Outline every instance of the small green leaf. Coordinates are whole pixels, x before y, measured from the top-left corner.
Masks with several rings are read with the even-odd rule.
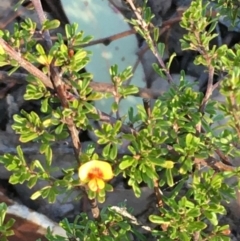
[[[52,149],[49,144],[48,147],[47,146],[45,154],[48,166],[50,167],[52,163],[52,158],[53,156]]]
[[[35,186],[38,180],[38,176],[34,176],[30,178],[28,182],[28,184],[27,184],[30,189]]]
[[[206,228],[207,226],[207,224],[203,222],[197,221],[193,221],[195,222],[191,222],[190,226],[189,224],[189,230],[190,228],[192,232],[200,231]]]
[[[63,128],[65,125],[66,124],[62,123],[60,124],[56,127],[55,132],[57,135],[61,134],[63,130]]]
[[[9,183],[13,185],[15,185],[19,183],[21,181],[19,179],[21,178],[17,175],[16,174],[12,174],[9,179]]]
[[[184,232],[179,232],[178,235],[179,240],[184,241],[191,241],[191,238],[188,233]]]
[[[109,156],[111,145],[111,143],[108,143],[103,149],[102,153],[103,157],[107,158]]]
[[[36,49],[40,55],[45,56],[46,54],[44,49],[41,44],[37,44],[36,47]]]
[[[112,146],[110,150],[109,156],[111,160],[115,160],[117,156],[118,150],[118,146],[116,144],[112,144]]]
[[[56,188],[52,188],[48,190],[50,191],[49,192],[47,197],[48,197],[49,204],[50,203],[55,203],[56,199],[56,191],[58,191],[54,189]]]
[[[93,199],[97,197],[96,196],[97,193],[90,190],[88,190],[88,197],[89,199]]]
[[[186,140],[186,146],[191,146],[193,141],[193,136],[190,132],[188,135],[187,133]]]
[[[97,196],[97,199],[99,203],[104,203],[105,201],[105,196],[101,197],[102,196]]]
[[[115,114],[118,110],[119,106],[117,102],[113,102],[112,107],[111,105],[111,109]]]
[[[135,196],[138,198],[141,196],[141,190],[138,185],[136,185],[135,183],[132,185]]]
[[[155,215],[151,215],[150,214],[149,219],[152,223],[159,224],[164,224],[169,225],[170,223],[171,222],[167,221],[162,217]]]
[[[7,209],[7,207],[6,203],[2,202],[0,204],[0,226],[2,226],[4,222]]]
[[[41,172],[45,172],[45,171],[40,161],[38,160],[34,160],[33,163],[35,167],[41,170]]]
[[[192,217],[198,217],[202,214],[201,213],[199,208],[194,208],[190,209],[187,213],[187,216]]]
[[[113,185],[111,185],[107,183],[105,185],[105,191],[108,192],[112,192],[114,190],[112,186]]]
[[[167,160],[166,162],[165,160],[164,166],[161,166],[167,169],[172,169],[173,168],[175,163],[173,161]]]
[[[220,175],[215,175],[212,180],[211,182],[211,186],[215,189],[219,189],[222,185],[223,179]]]
[[[60,25],[60,21],[55,19],[53,20],[47,20],[43,23],[42,27],[42,31],[47,30],[55,29],[59,27]]]
[[[101,197],[105,197],[106,195],[105,189],[100,190],[98,192],[98,196]]]
[[[167,69],[170,69],[171,65],[171,64],[173,60],[176,55],[176,53],[173,53],[170,57],[170,58],[167,64]]]
[[[48,142],[53,141],[55,141],[55,136],[54,135],[47,132],[43,132],[45,133],[41,136]]]
[[[37,139],[39,135],[37,134],[39,133],[28,133],[26,134],[22,134],[20,137],[20,141],[24,143],[30,142],[31,141]]]
[[[109,72],[112,77],[116,76],[118,73],[118,66],[117,65],[113,65],[112,67],[111,65]]]
[[[65,30],[66,36],[68,40],[72,37],[72,32],[71,25],[70,24],[66,24],[65,26]]]
[[[45,119],[42,123],[42,126],[45,128],[47,128],[51,126],[52,122],[51,118],[47,118],[49,119]]]
[[[9,221],[8,219],[8,222],[4,224],[6,230],[7,228],[7,230],[10,229],[12,227],[16,220],[15,221],[12,217]],[[14,233],[11,229],[11,232],[10,230],[6,232],[6,234],[7,236],[14,235]]]
[[[84,105],[89,112],[94,113],[95,109],[95,107],[91,104],[87,102],[85,102]]]
[[[44,98],[42,101],[41,107],[41,111],[44,113],[47,113],[49,105],[48,104],[48,98]]]
[[[120,165],[119,163],[119,167],[122,171],[123,170],[131,166],[132,166],[135,161],[135,159],[131,157],[127,156],[125,156],[123,161],[121,161]]]
[[[165,44],[160,42],[159,44],[158,42],[158,50],[161,57],[163,57],[165,52]]]
[[[43,198],[47,198],[49,194],[52,187],[51,186],[47,186],[41,189],[41,195]]]
[[[159,27],[155,27],[154,30],[153,34],[154,32],[154,41],[157,42],[158,42],[159,36]]]
[[[47,143],[42,143],[40,146],[39,152],[42,154],[46,152],[46,148],[47,149],[49,144]]]
[[[132,95],[138,93],[139,90],[137,86],[130,85],[122,87],[119,91],[121,95],[125,97],[125,96]]]
[[[109,227],[109,229],[114,238],[116,238],[120,235],[119,234],[116,230],[113,229],[115,228]]]
[[[16,149],[18,154],[19,159],[21,160],[22,164],[26,164],[23,152],[21,148],[22,147],[18,145]]]
[[[166,175],[167,183],[171,188],[174,184],[172,173],[172,169],[166,169],[165,173]]]
[[[136,151],[134,147],[130,145],[129,144],[128,149],[133,155],[136,155]],[[132,140],[136,140],[134,139],[129,139],[131,138],[127,139],[130,140],[131,141]]]
[[[33,193],[30,198],[33,200],[35,200],[41,196],[41,191],[36,191],[38,192]]]
[[[218,225],[218,219],[216,213],[207,211],[204,211],[204,214],[209,221],[215,226]]]

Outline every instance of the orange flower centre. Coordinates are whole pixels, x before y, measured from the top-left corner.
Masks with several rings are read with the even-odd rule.
[[[91,180],[92,179],[98,178],[99,179],[103,179],[103,174],[102,170],[99,169],[101,168],[95,167],[91,169],[88,174],[88,178]]]

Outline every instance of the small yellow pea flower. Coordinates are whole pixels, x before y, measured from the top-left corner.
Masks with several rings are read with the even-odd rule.
[[[78,173],[81,182],[86,184],[87,183],[90,190],[95,192],[100,190],[104,188],[105,186],[105,182],[108,181],[113,178],[113,173],[112,168],[110,164],[104,161],[94,160],[90,160],[92,161],[87,162],[80,166]]]

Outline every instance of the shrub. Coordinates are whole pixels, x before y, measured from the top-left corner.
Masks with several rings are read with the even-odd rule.
[[[238,147],[240,135],[239,118],[240,103],[239,96],[240,77],[238,56],[240,45],[236,44],[232,49],[225,45],[219,46],[211,45],[211,41],[217,36],[215,29],[221,14],[212,14],[211,7],[199,0],[195,0],[182,15],[181,26],[188,31],[181,40],[182,49],[198,52],[195,62],[196,65],[205,65],[208,71],[208,81],[206,94],[194,91],[182,71],[179,85],[171,85],[170,89],[156,100],[151,110],[143,105],[137,106],[138,112],[134,117],[129,111],[129,125],[122,120],[107,116],[95,109],[93,102],[103,98],[103,94],[97,91],[93,84],[91,74],[82,71],[91,59],[88,52],[80,46],[89,43],[92,38],[77,31],[77,24],[67,24],[65,30],[67,41],[60,33],[52,44],[48,30],[57,28],[60,23],[56,20],[43,20],[41,31],[44,37],[44,43],[40,44],[34,38],[36,23],[29,19],[15,26],[13,35],[4,29],[0,33],[0,66],[12,65],[11,74],[21,66],[29,72],[28,85],[24,96],[25,100],[41,100],[41,116],[33,111],[29,113],[23,110],[13,116],[14,122],[12,128],[19,135],[21,143],[36,142],[40,144],[39,152],[47,158],[45,167],[38,161],[26,162],[21,146],[17,146],[17,155],[7,154],[0,157],[0,161],[12,174],[9,180],[11,184],[27,182],[30,189],[39,180],[48,181],[48,185],[34,194],[31,198],[35,199],[40,196],[53,203],[60,191],[68,192],[79,186],[86,193],[92,208],[93,220],[84,213],[78,215],[72,224],[65,218],[60,225],[66,230],[69,240],[131,240],[133,235],[142,240],[156,239],[161,240],[231,240],[227,233],[229,225],[219,225],[219,215],[227,215],[222,202],[234,198],[237,183],[230,185],[224,180],[230,177],[239,177],[239,169],[228,166],[216,158],[219,154],[223,159],[236,158],[239,154]],[[141,195],[140,184],[145,183],[156,195],[159,213],[150,215],[149,219],[156,226],[147,234],[140,233],[129,217],[111,207],[99,209],[98,202],[104,202],[107,192],[115,190],[107,180],[120,175],[126,177],[137,198]],[[160,63],[153,66],[155,71],[171,83],[172,79],[169,70],[172,58],[166,67],[162,60],[163,44],[158,42],[160,28],[151,26],[152,13],[145,3],[141,13],[136,12],[136,19],[132,19],[131,23],[137,31],[146,41]],[[52,144],[69,136],[72,140],[77,166],[64,170],[64,176],[60,181],[51,176]],[[114,86],[123,97],[134,94],[140,96],[142,92],[135,87],[126,87],[122,83],[132,75],[129,67],[120,74],[115,64],[110,70]],[[78,135],[80,129],[93,132],[98,138],[98,143],[104,146],[100,155],[96,153],[95,146],[91,145],[83,153]],[[219,10],[235,24],[239,12],[237,1],[219,1]],[[211,93],[220,85],[221,94],[225,97],[226,102],[220,103],[211,99]],[[215,131],[211,125],[222,120],[228,128],[222,127],[221,131]],[[102,121],[102,128],[94,130],[91,126],[91,121]],[[0,231],[7,237],[10,224],[6,223]],[[127,140],[128,146],[126,153],[119,153],[119,149]],[[214,84],[213,79],[215,73],[222,76],[222,80]],[[66,240],[53,236],[50,231],[47,236],[48,240]],[[1,205],[2,215],[0,221],[2,226],[6,207]],[[73,179],[74,172],[79,168],[79,179]],[[132,1],[127,0],[131,8],[136,11]],[[113,105],[112,110],[117,111],[118,102]],[[43,16],[41,9],[36,8],[39,16]],[[171,190],[169,195],[163,194],[165,189]],[[139,122],[142,128],[137,129],[133,128]],[[35,63],[44,67],[40,70],[36,68]],[[37,6],[38,0],[33,0],[34,5]],[[25,48],[21,47],[23,41]]]

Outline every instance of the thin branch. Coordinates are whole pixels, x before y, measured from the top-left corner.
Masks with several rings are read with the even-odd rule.
[[[205,53],[206,58],[209,63],[208,72],[209,70],[208,76],[208,80],[207,89],[204,97],[199,108],[200,113],[204,114],[205,108],[206,105],[208,101],[212,94],[213,90],[213,82],[214,72],[214,68],[211,64],[209,59],[207,53]],[[196,126],[197,133],[198,137],[201,132],[202,128],[201,122],[199,122]],[[200,164],[197,164],[194,159],[194,161],[196,170],[200,170]],[[199,235],[197,234],[195,235],[197,235],[196,237]]]
[[[200,109],[199,109],[201,113],[204,113],[204,110],[207,102],[212,94],[213,88],[213,82],[214,72],[214,68],[211,64],[210,62],[209,65],[208,71],[209,71],[208,77],[208,81],[206,93],[204,97],[200,106]]]
[[[229,98],[230,102],[229,103],[231,112],[234,122],[234,129],[236,130],[239,140],[240,138],[240,129],[239,116],[238,112],[239,114],[239,108],[236,102],[238,102],[236,95],[232,94],[230,94]]]
[[[78,48],[82,48],[92,46],[98,44],[102,44],[107,46],[108,45],[113,41],[126,37],[133,34],[136,34],[136,30],[134,29],[129,29],[131,30],[124,31],[117,34],[112,35],[107,37],[102,38],[90,41],[89,43],[77,45],[74,47]],[[37,41],[41,40],[43,39],[37,36],[40,34],[36,34],[35,33],[34,38]],[[59,38],[56,36],[51,36],[51,41],[56,40]],[[67,40],[67,39],[64,35],[63,40]],[[24,42],[24,40],[22,40],[22,45]]]
[[[164,62],[161,56],[159,55],[158,50],[158,49],[150,34],[150,32],[148,28],[148,26],[145,21],[142,17],[138,10],[136,8],[132,0],[125,0],[127,1],[134,12],[139,22],[140,27],[147,33],[146,40],[146,41],[151,43],[153,47],[152,52],[153,50],[153,53],[157,59],[160,65],[164,70],[168,79],[169,83],[173,83],[173,81],[172,76],[171,76],[169,71],[166,67]]]
[[[19,53],[12,48],[7,42],[0,37],[0,45],[11,58],[17,61],[19,65],[25,69],[31,74],[41,80],[44,85],[52,89],[53,87],[51,81],[45,74],[32,64],[24,59],[21,55],[21,53]]]
[[[154,192],[157,199],[157,206],[160,208],[164,207],[163,206],[163,199],[162,201],[163,194],[159,187],[159,180],[154,180]]]
[[[43,10],[42,5],[40,0],[32,0],[32,2],[34,6],[34,8],[40,21],[41,26],[46,20],[47,20]],[[44,30],[46,31],[43,31],[43,38],[47,46],[49,52],[49,50],[50,50],[52,46],[52,42],[50,34],[48,30]]]
[[[129,213],[126,209],[127,208],[115,206],[111,206],[110,209],[113,210],[121,215],[126,218],[129,219],[132,224],[139,226],[146,231],[150,232],[152,231],[151,227],[147,226],[143,226],[141,222],[136,219],[136,217]]]
[[[235,167],[228,165],[227,165],[212,157],[209,157],[207,160],[203,159],[195,158],[194,160],[195,164],[200,164],[202,166],[206,167],[206,166],[210,167],[215,170],[218,171],[234,171],[235,169]]]
[[[97,221],[101,221],[100,210],[98,206],[98,204],[96,198],[92,199],[88,199],[91,207],[92,215],[93,213],[93,218]]]
[[[98,44],[103,44],[107,46],[108,45],[113,41],[126,37],[133,34],[135,34],[138,32],[134,29],[130,29],[130,30],[125,31],[106,37],[95,40],[90,41],[89,43],[85,44],[76,45],[76,48],[80,48],[92,46]],[[181,19],[181,17],[177,17],[166,21],[162,23],[162,25],[160,29],[160,35],[164,33],[170,28],[172,24],[178,23]],[[34,38],[37,41],[42,40],[42,38],[37,37],[35,33]],[[51,36],[51,40],[53,41],[58,39],[58,37],[56,36]],[[63,36],[63,40],[65,40],[68,38],[64,37]]]
[[[0,83],[4,83],[8,84],[9,82],[13,82],[19,84],[24,84],[25,81],[26,83],[27,74],[19,73],[14,73],[10,75],[8,75],[8,73],[4,71],[0,71]],[[133,96],[140,97],[148,99],[157,99],[162,95],[164,94],[164,91],[158,90],[153,90],[145,88],[142,88],[138,87],[139,91],[135,94],[133,94]],[[102,83],[93,81],[90,83],[90,87],[95,91],[105,93],[114,93],[114,88],[113,84],[107,83]],[[36,67],[32,65],[28,70],[26,67],[26,70],[30,72],[29,69],[31,70],[33,68],[39,71]],[[20,59],[22,60],[18,63],[24,68],[21,64],[24,60]],[[52,89],[54,89],[50,81],[51,86],[46,86],[49,87]],[[45,83],[46,82],[39,78],[43,83],[44,85]],[[48,82],[50,79],[46,78]],[[40,73],[42,73],[41,70]]]
[[[129,29],[131,30],[124,31],[117,34],[102,38],[101,39],[93,40],[86,44],[82,44],[75,47],[86,47],[98,44],[102,44],[101,43],[107,46],[108,45],[113,41],[117,40],[121,38],[123,38],[133,34],[136,34],[136,30],[134,29]]]
[[[60,77],[60,75],[57,67],[54,66],[55,62],[54,63],[55,59],[50,65],[50,78],[52,82],[54,88],[57,93],[58,96],[60,101],[63,108],[67,108],[69,107],[65,89],[64,88],[64,84]],[[71,117],[66,117],[66,120],[65,120],[69,130],[69,132],[71,136],[73,144],[75,156],[77,161],[79,161],[79,156],[81,153],[81,144],[78,135],[78,131]],[[45,14],[44,14],[41,2],[40,0],[32,0],[32,2],[39,18],[40,19],[40,23],[43,24],[46,20]],[[47,50],[50,51],[50,50],[52,46],[52,42],[50,34],[48,30],[44,30],[46,31],[43,31],[43,38],[46,43]]]
[[[3,71],[0,71],[0,82],[8,84],[10,82],[15,83],[22,84],[26,82],[27,74],[17,73],[13,73],[10,77],[7,72]],[[95,91],[112,93],[113,89],[114,89],[112,84],[92,82],[90,85]],[[148,89],[140,88],[139,92],[139,96],[146,97],[150,98],[152,96],[156,99],[161,93],[157,91],[154,91],[153,93],[149,90]],[[117,119],[99,110],[97,110],[98,113],[101,121],[113,124],[116,123]],[[129,134],[135,134],[136,130],[126,125],[122,125],[120,130],[124,133]],[[137,94],[134,96],[138,96]]]
[[[232,165],[232,164],[228,157],[219,149],[215,149],[216,154],[217,153],[220,158],[221,162],[227,165],[233,166]]]
[[[200,231],[197,231],[193,233],[193,241],[199,241],[200,239]],[[199,217],[198,216],[197,221],[199,221]]]
[[[164,94],[164,91],[158,90],[152,90],[145,88],[138,87],[139,91],[136,93],[131,95],[144,98],[151,99],[157,99],[162,95]],[[114,87],[112,84],[104,83],[95,82],[91,82],[90,85],[91,88],[93,88],[93,90],[100,92],[114,93]]]
[[[49,88],[54,89],[50,79],[38,69],[33,65],[27,61],[20,55],[0,37],[0,44],[9,55],[19,63],[21,67],[25,68],[27,71],[41,80],[44,85]],[[28,74],[15,73],[10,76],[4,71],[0,71],[0,82],[8,83],[9,81],[18,83],[20,84],[25,82]],[[156,99],[165,92],[159,91],[155,91],[143,88],[139,88],[139,92],[134,96],[139,96],[143,98],[149,98]],[[95,91],[113,93],[114,88],[112,84],[93,82],[91,82],[90,85]],[[106,122],[111,123],[115,123],[116,119],[98,110],[98,114],[100,115],[100,120]],[[120,128],[123,133],[135,133],[136,131],[128,126],[124,125]],[[226,158],[217,151],[218,155],[220,155],[221,159],[225,162]],[[221,163],[219,164],[214,165],[218,168]],[[230,162],[226,161],[227,165]],[[224,171],[224,167],[219,167],[223,168]]]
[[[59,76],[59,73],[57,69],[54,65],[55,64],[51,64],[50,67],[50,71],[51,79],[60,101],[63,108],[68,108],[69,106],[67,98],[65,89],[61,79]],[[66,117],[65,120],[68,127],[69,132],[72,140],[75,156],[77,161],[79,162],[79,156],[81,153],[81,144],[79,138],[79,133],[75,125],[72,117]]]
[[[55,58],[51,61],[50,68],[50,77],[54,88],[57,93],[58,96],[60,101],[63,108],[68,108],[69,106],[68,102],[69,103],[66,92],[64,83],[60,77],[59,69],[55,65]],[[81,153],[81,144],[78,131],[72,117],[70,116],[65,119],[72,140],[73,146],[74,151],[76,159],[79,163],[79,157]],[[101,220],[100,211],[97,202],[96,198],[92,199],[92,200],[88,198],[88,200],[91,206],[91,211],[95,220],[99,221]],[[32,0],[34,6],[41,22],[41,24],[45,21],[45,17],[40,0]],[[49,52],[52,46],[51,35],[50,37],[49,31],[45,30],[43,34],[47,47],[47,48]]]

